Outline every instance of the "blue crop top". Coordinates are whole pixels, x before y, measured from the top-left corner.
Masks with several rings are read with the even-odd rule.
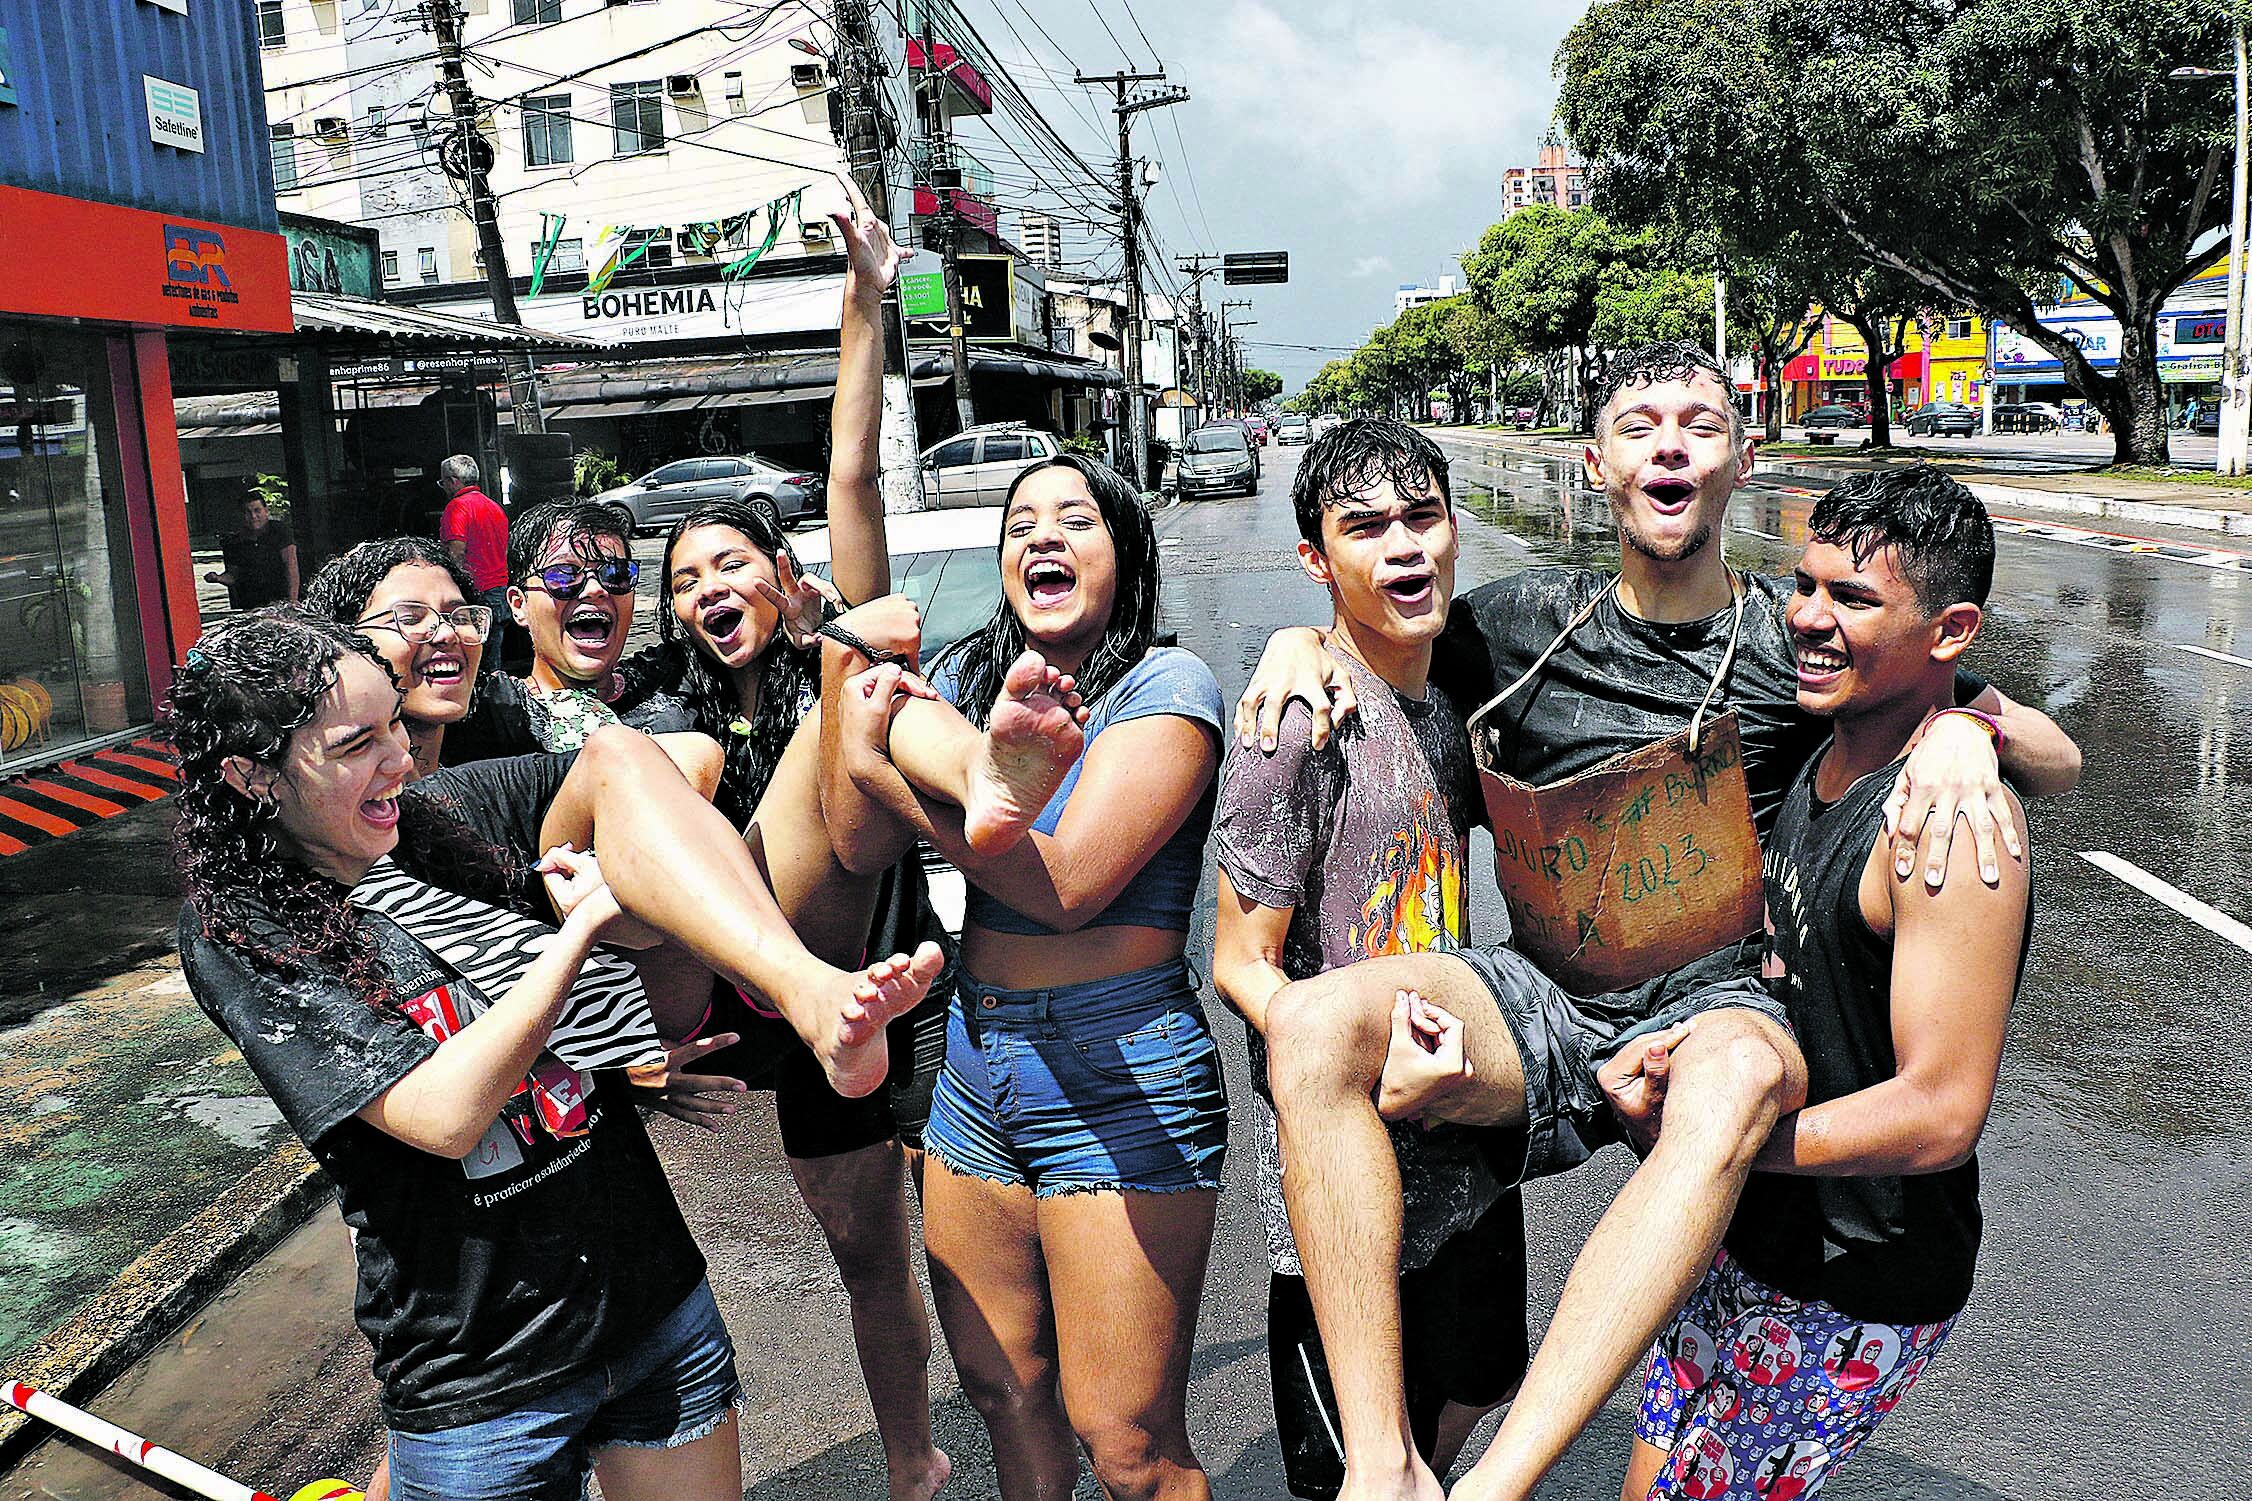
[[[1087,750],[1109,726],[1152,715],[1171,714],[1191,720],[1223,736],[1223,699],[1213,673],[1195,654],[1177,646],[1153,649],[1093,705],[1084,734]],[[1133,877],[1110,905],[1082,926],[1140,926],[1187,932],[1195,894],[1204,868],[1204,849],[1214,814],[1216,788],[1208,785],[1188,818]],[[998,933],[1050,937],[1058,931],[1023,915],[970,882],[967,889],[965,921]],[[1033,825],[1039,833],[1053,834],[1085,764],[1085,749]],[[942,667],[931,679],[939,693],[953,702],[959,690],[959,674]]]

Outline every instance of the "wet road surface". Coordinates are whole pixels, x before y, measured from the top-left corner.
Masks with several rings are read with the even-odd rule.
[[[2252,579],[2236,567],[2006,530],[1987,629],[1968,665],[2061,720],[2087,753],[2082,790],[2030,810],[2036,862],[2037,935],[1983,1152],[1988,1227],[1978,1290],[1946,1353],[1829,1494],[1909,1498],[2220,1496],[2240,1491],[2244,1351],[2252,1342],[2252,1233],[2241,1210],[2252,1181],[2246,1118],[2252,955],[2079,855],[2106,851],[2238,922],[2252,920],[2252,883],[2238,854],[2252,782],[2252,736],[2234,714],[2252,708]],[[745,1427],[747,1495],[762,1498],[882,1496],[882,1464],[851,1355],[842,1290],[783,1166],[764,1096],[716,1140],[660,1120],[653,1127],[707,1255],[753,1399]],[[333,1208],[262,1262],[189,1329],[96,1404],[105,1413],[272,1490],[331,1472],[364,1479],[376,1439],[372,1387],[347,1311],[350,1272]],[[1298,569],[1286,489],[1300,449],[1270,449],[1260,498],[1192,503],[1162,513],[1166,624],[1209,661],[1232,698],[1272,628],[1322,619],[1324,599]],[[1222,1497],[1283,1497],[1265,1376],[1263,1263],[1247,1129],[1238,1129],[1198,1342],[1190,1407],[1199,1450]],[[1456,470],[1465,510],[1462,586],[1540,562],[1607,562],[1616,555],[1606,514],[1563,467],[1476,444]],[[1544,1326],[1565,1269],[1630,1163],[1618,1150],[1527,1192],[1534,1330]],[[1780,572],[1795,554],[1811,497],[1764,485],[1738,497],[1726,540],[1738,564]],[[0,1481],[0,1498],[148,1495],[97,1458],[49,1448]],[[1621,1392],[1543,1494],[1605,1501],[1616,1495],[1634,1393]],[[939,1437],[959,1466],[948,1496],[994,1495],[982,1429],[961,1400],[940,1345],[932,1364]],[[1246,1099],[1240,1024],[1214,1003],[1236,1099]],[[1473,905],[1482,934],[1501,928],[1499,901],[1485,877]],[[1211,927],[1208,901],[1192,949],[1201,969]]]

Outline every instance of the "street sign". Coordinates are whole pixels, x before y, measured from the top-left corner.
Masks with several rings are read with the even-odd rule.
[[[909,319],[945,318],[946,312],[945,292],[941,257],[932,250],[916,250],[902,269],[899,282],[904,316]]]
[[[1223,258],[1223,280],[1228,285],[1285,283],[1289,278],[1287,252],[1262,252],[1258,253],[1228,253]]]

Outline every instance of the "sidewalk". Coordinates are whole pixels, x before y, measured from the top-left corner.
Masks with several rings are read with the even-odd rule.
[[[0,899],[11,917],[0,934],[0,1117],[0,1370],[68,1399],[113,1377],[318,1201],[323,1183],[236,1052],[193,1003],[177,964],[173,934],[180,898],[167,844],[174,805],[166,798],[0,861]],[[10,1451],[20,1419],[0,1417],[0,1454]]]
[[[2252,490],[2232,490],[2192,483],[2081,471],[2029,474],[2012,471],[1983,456],[1941,457],[1924,459],[1950,471],[1992,509],[2023,507],[2158,526],[2170,526],[2234,536],[2252,536]],[[1827,485],[1852,473],[1919,462],[1903,456],[1864,457],[1851,447],[1816,455],[1762,456],[1760,471]],[[1545,456],[1578,459],[1583,440],[1465,427],[1431,428],[1434,437],[1536,452]]]

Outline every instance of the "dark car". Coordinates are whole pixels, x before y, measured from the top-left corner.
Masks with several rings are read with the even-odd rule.
[[[1905,423],[1910,436],[1948,435],[1969,436],[1977,431],[1979,415],[1969,407],[1953,403],[1929,403],[1912,413]]]
[[[1850,407],[1842,405],[1828,405],[1812,409],[1801,418],[1800,425],[1808,429],[1839,429],[1865,426],[1867,417]]]
[[[689,510],[714,501],[734,500],[766,512],[779,529],[825,515],[825,478],[785,466],[755,455],[686,458],[660,466],[626,485],[603,492],[594,499],[626,510],[638,535],[660,532]]]
[[[1182,498],[1226,494],[1257,495],[1261,464],[1240,423],[1226,422],[1206,425],[1191,431],[1180,445],[1177,484]]]

